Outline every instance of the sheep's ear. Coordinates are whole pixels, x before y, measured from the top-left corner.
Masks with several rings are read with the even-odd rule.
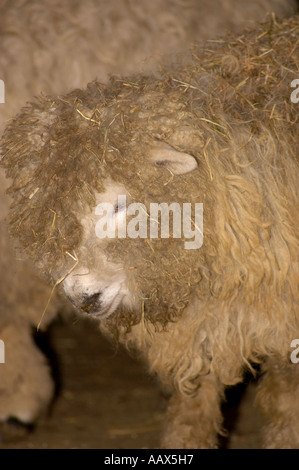
[[[193,171],[198,165],[196,159],[192,156],[186,153],[176,150],[172,147],[167,144],[162,142],[158,142],[150,151],[150,158],[157,166],[161,167],[165,167],[169,169],[174,174],[179,175],[187,173]]]

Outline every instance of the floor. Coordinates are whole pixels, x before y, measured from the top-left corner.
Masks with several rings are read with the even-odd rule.
[[[14,422],[0,426],[0,448],[5,449],[122,449],[158,448],[161,429],[167,401],[154,379],[146,373],[143,365],[133,359],[123,350],[116,351],[101,335],[94,323],[80,319],[73,319],[70,323],[60,319],[52,326],[46,336],[39,337],[39,341],[50,357],[57,385],[57,394],[48,414],[42,417],[33,429],[27,429]],[[261,447],[260,430],[264,420],[254,405],[255,383],[250,382],[246,387],[242,386],[230,392],[224,410],[226,428],[230,430],[229,439],[224,439],[222,446],[231,449],[253,449]]]

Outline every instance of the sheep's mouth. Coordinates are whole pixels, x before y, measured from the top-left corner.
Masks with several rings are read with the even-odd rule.
[[[109,311],[109,306],[104,308],[102,307],[95,308],[94,306],[85,306],[77,308],[81,314],[87,314],[88,316],[95,317],[102,317],[107,316],[107,315]]]
[[[108,303],[102,301],[98,299],[98,295],[95,295],[87,299],[83,299],[80,303],[69,296],[68,297],[78,313],[86,315],[96,318],[100,319],[105,318],[113,314],[120,304],[122,300],[122,295],[118,294]]]
[[[107,308],[103,308],[100,302],[94,303],[92,301],[86,302],[78,302],[78,300],[73,298],[69,295],[67,295],[67,297],[77,312],[81,314],[85,314],[89,316],[98,316],[105,315],[106,313]]]
[[[79,307],[80,311],[89,315],[93,315],[92,314],[102,310],[102,303],[100,293],[95,293],[94,295],[90,296],[83,296],[83,298],[82,302]]]
[[[85,314],[89,316],[90,317],[95,317],[100,318],[108,316],[110,314],[109,309],[110,311],[110,306],[104,306],[106,307],[99,305],[96,306],[92,305],[85,305],[83,306],[76,306],[77,311],[81,314]]]

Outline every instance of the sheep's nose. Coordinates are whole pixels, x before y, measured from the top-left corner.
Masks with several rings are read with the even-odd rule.
[[[82,301],[80,306],[80,310],[88,314],[99,310],[101,305],[101,300],[102,292],[98,292],[91,295],[88,295],[84,294],[83,297],[83,301]]]

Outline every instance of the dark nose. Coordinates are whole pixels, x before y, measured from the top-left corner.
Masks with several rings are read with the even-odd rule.
[[[80,310],[88,314],[91,313],[95,312],[99,310],[101,306],[101,300],[102,292],[98,292],[91,295],[83,294],[83,299],[80,306]]]

